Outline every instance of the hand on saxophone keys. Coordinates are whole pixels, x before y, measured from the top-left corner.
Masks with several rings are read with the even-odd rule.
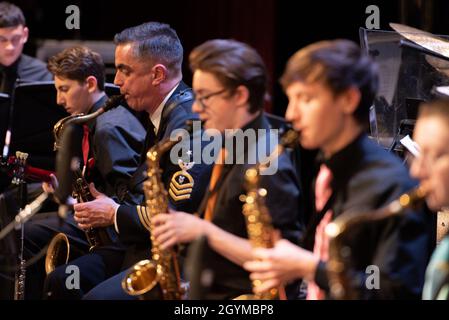
[[[119,205],[114,200],[99,192],[95,187],[92,182],[89,187],[91,193],[95,198],[95,200],[87,202],[79,203],[74,205],[74,218],[80,228],[84,230],[91,228],[104,227],[109,226],[114,224],[114,219],[115,213]]]
[[[163,250],[171,247],[179,243],[191,242],[206,232],[206,228],[210,223],[192,214],[170,210],[170,213],[161,213],[152,218],[153,228],[153,234],[156,240],[160,245]]]
[[[243,266],[247,271],[251,272],[250,276],[251,280],[256,280],[261,281],[254,288],[254,293],[261,293],[289,282],[298,278],[304,278],[310,281],[314,277],[316,268],[319,262],[318,258],[314,256],[312,252],[303,249],[293,244],[287,240],[282,239],[276,242],[275,246],[271,249],[257,248],[252,250],[253,260],[244,263]]]

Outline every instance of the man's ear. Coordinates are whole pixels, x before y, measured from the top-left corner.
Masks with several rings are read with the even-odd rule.
[[[87,88],[89,93],[94,93],[98,88],[98,82],[95,76],[90,76],[86,78],[86,82]]]
[[[160,64],[155,64],[157,65],[153,66],[152,71],[153,78],[152,83],[154,86],[158,86],[159,85],[164,81],[166,80],[168,74],[168,70],[167,69],[164,65]]]
[[[244,106],[249,105],[249,101],[250,95],[248,88],[246,86],[240,85],[235,90],[233,96],[234,101],[236,106]]]
[[[25,44],[27,42],[29,34],[29,30],[28,27],[25,26],[23,29],[23,36],[22,43]]]
[[[339,95],[339,99],[340,98],[342,103],[341,108],[342,106],[342,111],[347,114],[354,114],[359,105],[361,98],[361,93],[359,89],[355,87],[351,87],[349,88]]]

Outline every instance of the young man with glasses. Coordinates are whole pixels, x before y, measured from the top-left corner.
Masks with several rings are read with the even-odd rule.
[[[259,54],[251,47],[243,43],[231,40],[212,40],[204,43],[190,53],[190,65],[193,72],[193,88],[196,98],[192,109],[198,113],[205,129],[219,133],[223,143],[214,167],[208,190],[197,215],[192,215],[181,212],[173,212],[156,216],[154,220],[156,227],[153,234],[164,249],[179,243],[188,243],[204,235],[207,239],[208,245],[202,253],[202,261],[197,261],[213,272],[213,279],[205,294],[205,299],[229,299],[251,292],[251,282],[248,274],[241,265],[250,258],[251,245],[248,239],[248,234],[240,196],[246,193],[245,184],[245,174],[247,169],[255,165],[249,159],[263,160],[263,155],[258,158],[257,149],[267,145],[271,134],[269,125],[263,111],[267,80],[265,66]],[[270,213],[274,227],[280,231],[281,236],[293,241],[298,240],[301,232],[302,211],[298,206],[300,194],[299,185],[294,167],[285,153],[279,157],[277,171],[270,175],[261,175],[259,188],[266,188],[268,193],[264,199]],[[234,130],[240,130],[244,133],[255,132],[256,140],[245,142],[241,153],[235,151],[237,146],[227,142],[238,136],[233,134]],[[286,290],[290,297],[298,297],[298,283],[294,283]],[[243,142],[235,139],[236,144]]]

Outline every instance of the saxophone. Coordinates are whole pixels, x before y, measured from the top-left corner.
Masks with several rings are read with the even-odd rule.
[[[72,188],[74,189],[73,194],[78,202],[87,202],[95,200],[89,189],[89,185],[85,178],[81,174],[80,170],[75,171],[76,178]],[[88,242],[90,246],[90,251],[99,246],[104,245],[110,242],[110,239],[108,234],[106,228],[102,227],[96,228],[91,227],[85,231]]]
[[[348,212],[339,216],[332,222],[328,224],[325,231],[330,240],[329,249],[329,260],[327,264],[327,271],[329,278],[331,296],[335,299],[353,300],[359,298],[359,293],[351,285],[350,263],[351,261],[351,249],[344,241],[344,236],[350,233],[354,227],[360,226],[396,216],[403,215],[407,209],[418,207],[425,199],[427,192],[426,187],[420,186],[410,191],[403,194],[397,199],[385,207],[377,210],[371,211],[361,214],[357,212]]]
[[[62,135],[64,128],[71,124],[84,124],[89,122],[95,119],[102,114],[118,106],[124,102],[124,95],[114,95],[109,98],[101,108],[96,111],[92,113],[87,115],[82,114],[71,115],[61,119],[55,124],[53,129],[54,139],[54,151],[58,150],[62,139]]]
[[[158,143],[149,150],[147,154],[147,178],[144,184],[144,189],[147,211],[150,224],[150,237],[152,245],[151,252],[152,256],[152,260],[142,260],[129,269],[121,283],[122,287],[127,294],[134,296],[138,296],[143,299],[181,300],[186,292],[181,285],[181,281],[177,255],[174,249],[162,250],[153,235],[153,229],[152,218],[158,214],[168,212],[168,195],[161,177],[162,171],[159,164],[161,156],[169,150],[182,139],[182,133],[173,140],[167,138]],[[187,126],[187,131],[191,133],[192,127],[192,121],[188,121]]]
[[[281,137],[280,142],[269,156],[265,165],[260,163],[248,169],[245,173],[245,186],[247,193],[240,196],[240,200],[244,202],[243,207],[243,213],[245,217],[249,240],[253,248],[272,248],[274,245],[274,234],[275,230],[272,224],[271,217],[265,203],[264,199],[267,194],[267,190],[260,187],[260,172],[265,169],[270,162],[279,157],[286,147],[292,147],[297,143],[299,136],[297,132],[293,130],[289,130]],[[263,293],[249,294],[244,294],[234,299],[236,300],[276,300],[278,299],[285,300],[286,298],[284,287],[280,287],[271,289]],[[255,280],[252,282],[253,288],[258,286],[262,283],[261,280]]]
[[[59,150],[64,130],[68,125],[77,124],[84,124],[92,121],[102,114],[120,105],[123,101],[124,95],[116,95],[110,97],[101,108],[91,114],[85,115],[81,114],[71,115],[60,120],[55,125],[53,131],[55,140],[54,147],[54,151]],[[45,263],[45,269],[47,274],[51,273],[57,266],[68,263],[70,253],[70,244],[67,236],[63,233],[57,233],[52,239],[47,249]],[[75,171],[75,180],[73,184],[73,195],[79,203],[95,200],[90,192],[88,183],[81,173],[80,169]],[[88,243],[90,247],[89,250],[90,251],[99,246],[104,245],[110,242],[110,238],[107,232],[106,228],[88,228],[85,232]]]

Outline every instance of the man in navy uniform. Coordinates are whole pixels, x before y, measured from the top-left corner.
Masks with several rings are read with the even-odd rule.
[[[146,177],[146,152],[158,142],[170,136],[174,130],[184,128],[187,120],[194,120],[198,118],[191,110],[193,99],[191,91],[182,81],[182,72],[183,48],[175,31],[166,24],[150,22],[123,30],[115,36],[116,50],[115,55],[116,75],[115,80],[130,107],[135,110],[147,113],[147,133],[139,167],[123,190],[118,194],[119,203],[103,194],[98,194],[94,201],[75,205],[75,219],[82,228],[93,227],[106,224],[114,225],[120,239],[126,246],[126,255],[123,267],[129,267],[140,260],[150,258],[151,244],[149,230],[149,217],[145,205],[131,205],[127,199],[134,194],[142,194],[142,187]],[[194,185],[183,200],[173,195],[169,196],[170,206],[192,212],[196,210],[205,189],[210,171],[205,164],[195,164],[188,172]],[[122,273],[120,273],[98,285],[87,294],[86,299],[124,299],[131,298],[121,288]],[[162,178],[167,190],[170,184],[182,170],[178,163],[178,159],[171,159],[168,153],[161,160]],[[66,275],[61,267],[60,272],[49,277],[48,290],[56,297],[74,297],[65,287]],[[77,291],[77,297],[87,292],[88,286]],[[192,159],[185,153],[182,160],[189,163]]]

